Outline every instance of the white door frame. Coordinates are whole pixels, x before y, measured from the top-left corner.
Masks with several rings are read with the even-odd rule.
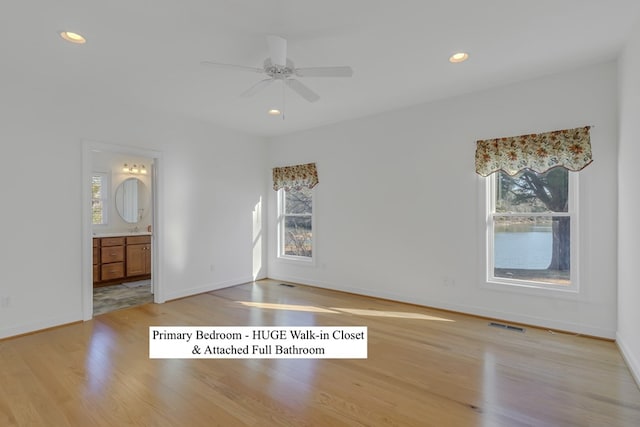
[[[164,186],[161,172],[162,162],[162,152],[129,146],[111,144],[87,140],[82,142],[82,235],[82,265],[81,288],[83,320],[90,320],[93,316],[93,261],[91,198],[92,152],[99,151],[112,152],[152,158],[154,163],[152,178],[152,201],[153,205],[152,234],[152,288],[154,292],[154,303],[165,303],[164,290],[162,283],[162,274],[161,261],[163,252],[162,237],[163,226],[161,209]]]

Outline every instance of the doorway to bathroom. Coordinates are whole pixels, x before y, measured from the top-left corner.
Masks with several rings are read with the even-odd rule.
[[[83,142],[83,178],[88,187],[83,192],[83,316],[86,321],[96,315],[151,302],[162,302],[157,260],[160,243],[158,228],[159,185],[158,173],[161,156],[159,152],[117,145],[91,142]]]

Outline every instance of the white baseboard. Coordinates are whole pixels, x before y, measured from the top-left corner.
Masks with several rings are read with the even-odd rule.
[[[195,295],[242,284],[255,281],[252,276],[249,276],[241,278],[220,282],[207,284],[192,288],[182,289],[172,292],[167,292],[165,295],[165,301],[168,301]]]
[[[24,334],[31,333],[50,328],[76,322],[83,320],[82,312],[80,311],[74,314],[69,314],[62,316],[45,319],[36,322],[5,328],[0,328],[0,339],[2,339]]]
[[[393,293],[348,286],[336,286],[332,284],[315,281],[311,282],[302,278],[289,276],[270,277],[275,280],[286,281],[339,291],[386,299],[433,308],[453,311],[477,316],[484,317],[545,328],[609,339],[615,339],[615,331],[602,328],[568,322],[557,321],[525,315],[518,313],[490,310],[480,307],[416,298],[410,299],[403,295]]]
[[[623,336],[618,333],[616,337],[616,343],[635,381],[640,389],[640,361],[636,357],[629,349]]]

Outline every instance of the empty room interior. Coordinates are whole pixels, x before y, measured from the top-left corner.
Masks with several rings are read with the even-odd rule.
[[[339,1],[249,0],[110,2],[33,0],[0,5],[0,120],[2,205],[0,251],[0,426],[640,426],[640,282],[633,267],[640,259],[640,194],[634,156],[640,157],[640,4],[637,0]],[[209,343],[236,349],[216,334],[233,327],[255,332],[264,327],[275,344],[251,347],[252,355],[212,352]],[[155,337],[185,340],[190,352],[154,354]],[[209,330],[205,352],[174,328]],[[303,352],[301,342],[286,328],[294,328],[319,346]]]

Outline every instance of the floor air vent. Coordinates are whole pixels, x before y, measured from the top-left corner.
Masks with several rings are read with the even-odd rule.
[[[494,322],[490,322],[488,326],[495,327],[510,330],[520,332],[525,332],[525,329],[520,327]]]
[[[295,287],[295,285],[289,284],[281,283],[278,285],[282,286],[291,287]]]

